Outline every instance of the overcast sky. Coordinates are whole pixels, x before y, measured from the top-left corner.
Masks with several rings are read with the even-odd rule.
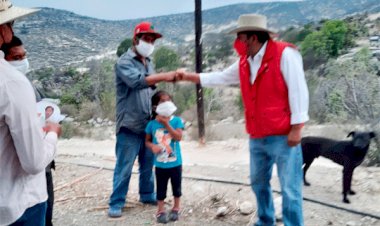
[[[187,12],[193,12],[194,10],[195,0],[11,0],[12,3],[17,6],[30,7],[47,7],[67,10],[78,14],[92,17],[102,19],[116,20],[144,18],[148,17],[166,15]],[[202,0],[202,9],[208,9],[228,5],[240,3],[266,2],[270,2],[272,0]],[[277,2],[282,1],[290,1],[288,0],[277,0]]]

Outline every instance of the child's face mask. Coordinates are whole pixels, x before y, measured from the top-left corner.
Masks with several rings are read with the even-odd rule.
[[[157,105],[156,112],[159,115],[169,117],[174,114],[174,113],[177,109],[177,108],[172,101],[166,101]]]

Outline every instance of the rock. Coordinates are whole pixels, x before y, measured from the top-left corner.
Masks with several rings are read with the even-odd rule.
[[[86,122],[89,124],[93,124],[94,123],[94,119],[92,118]]]
[[[220,207],[219,207],[216,214],[217,217],[221,217],[226,215],[228,210],[228,207],[224,206]]]
[[[376,225],[374,224],[378,221],[374,218],[372,218],[368,216],[364,217],[361,219],[362,225]]]
[[[100,124],[100,123],[104,122],[102,121],[104,120],[98,117],[96,120],[96,122]]]
[[[240,203],[239,210],[240,212],[245,215],[251,214],[253,211],[253,205],[252,203],[248,201],[244,201],[241,205]]]
[[[220,123],[232,123],[233,121],[233,117],[231,116],[229,117],[227,117],[227,118],[220,121]]]
[[[244,124],[245,123],[245,119],[241,119],[237,121],[239,124]]]
[[[115,124],[111,121],[108,121],[107,125],[109,126],[113,126]]]
[[[63,121],[66,122],[73,122],[74,120],[74,118],[70,117],[65,117]]]
[[[357,225],[355,221],[350,221],[346,223],[346,226],[357,226]]]
[[[214,203],[218,202],[222,200],[222,199],[224,197],[219,194],[215,194],[211,196],[211,201],[215,202]]]

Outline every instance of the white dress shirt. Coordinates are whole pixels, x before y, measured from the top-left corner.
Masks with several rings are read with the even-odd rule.
[[[303,123],[309,120],[308,112],[309,102],[309,96],[303,68],[302,58],[299,52],[295,49],[287,46],[282,53],[280,68],[288,89],[288,96],[291,113],[291,125]],[[201,73],[200,78],[201,86],[210,87],[218,85],[227,85],[238,84],[240,83],[239,68],[239,60],[221,72]],[[248,62],[250,66],[251,75],[250,76],[250,80],[252,84],[254,83],[267,47],[267,43],[266,41],[257,54],[253,57],[248,57]]]
[[[37,116],[37,109],[34,91],[31,84],[25,76],[4,60],[4,53],[0,51],[0,158],[0,226],[8,225],[16,221],[24,212],[28,208],[47,200],[47,196],[45,168],[54,158],[57,140],[57,134],[53,132],[49,132],[44,136],[41,126]]]

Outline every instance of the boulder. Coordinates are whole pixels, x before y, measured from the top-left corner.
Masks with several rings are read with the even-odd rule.
[[[248,201],[244,201],[241,205],[240,203],[239,210],[242,214],[247,215],[251,214],[253,211],[253,205],[252,203]]]

